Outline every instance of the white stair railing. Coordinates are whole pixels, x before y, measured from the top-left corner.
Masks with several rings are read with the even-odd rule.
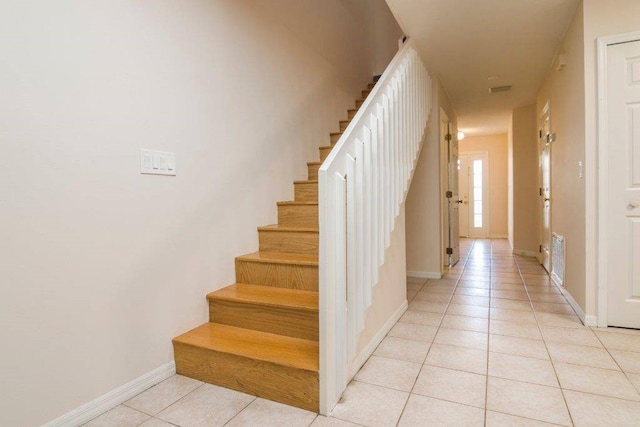
[[[395,56],[319,170],[319,213],[320,235],[319,270],[320,316],[320,412],[326,415],[333,409],[349,381],[349,368],[356,355],[357,338],[363,329],[366,309],[371,305],[373,289],[378,282],[379,269],[384,263],[385,252],[407,191],[431,108],[431,80],[410,39]]]

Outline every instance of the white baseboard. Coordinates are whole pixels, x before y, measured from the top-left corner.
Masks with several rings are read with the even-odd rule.
[[[435,272],[413,271],[407,271],[406,274],[410,277],[415,277],[429,279],[441,279],[443,274]]]
[[[176,369],[175,362],[172,361],[153,370],[121,386],[116,389],[85,404],[45,424],[43,427],[74,426],[79,426],[106,412],[123,403],[142,392],[168,378],[176,373]]]
[[[357,374],[360,369],[373,353],[377,347],[384,338],[406,311],[408,307],[408,303],[406,299],[381,328],[379,331],[371,340],[354,360],[349,373],[349,381]]]
[[[583,310],[574,299],[564,286],[557,286],[565,297],[576,313],[582,322],[586,326],[596,326],[597,322],[593,324],[587,324],[592,321],[593,316],[588,316],[588,320]]]
[[[593,327],[597,327],[598,325],[598,320],[597,316],[591,315],[586,315],[585,318],[584,322],[585,326]]]
[[[515,249],[512,251],[514,255],[518,255],[537,258],[538,254],[538,252],[532,251],[528,251],[516,249]]]
[[[506,234],[490,234],[489,237],[491,239],[508,239],[508,235]]]

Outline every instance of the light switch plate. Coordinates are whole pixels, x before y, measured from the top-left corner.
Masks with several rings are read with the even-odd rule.
[[[579,161],[578,164],[578,179],[583,179],[584,177],[584,165],[582,161]]]
[[[140,148],[140,173],[145,174],[165,175],[176,176],[176,170],[175,153],[152,150]]]

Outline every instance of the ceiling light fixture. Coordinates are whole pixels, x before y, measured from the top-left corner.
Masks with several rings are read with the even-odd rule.
[[[512,85],[507,85],[503,86],[489,87],[489,93],[491,94],[499,92],[504,92],[509,91],[512,89]]]
[[[462,131],[458,131],[457,136],[458,141],[463,140],[465,137],[465,133]]]

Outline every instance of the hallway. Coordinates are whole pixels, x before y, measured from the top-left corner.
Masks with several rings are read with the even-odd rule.
[[[593,329],[584,327],[535,259],[512,256],[505,240],[464,240],[461,244],[461,261],[440,280],[409,278],[407,285],[409,309],[389,333],[346,390],[342,400],[329,418],[182,377],[174,376],[91,422],[89,426],[251,425],[306,426],[428,426],[440,425],[465,426],[525,426],[560,425],[592,426],[637,426],[640,418],[640,330]]]

